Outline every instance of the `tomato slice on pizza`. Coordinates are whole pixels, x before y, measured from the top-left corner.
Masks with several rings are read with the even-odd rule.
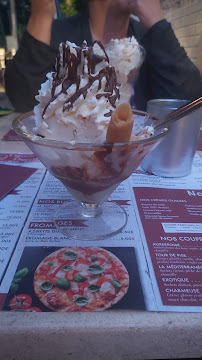
[[[40,263],[35,272],[34,277],[34,289],[37,296],[44,305],[54,311],[100,311],[109,308],[118,302],[127,293],[129,285],[129,275],[123,263],[113,254],[105,249],[94,247],[67,247],[54,252],[49,255]]]

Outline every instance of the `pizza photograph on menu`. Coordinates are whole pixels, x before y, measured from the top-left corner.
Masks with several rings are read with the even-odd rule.
[[[75,246],[63,247],[41,246],[36,247],[28,246],[24,248],[10,286],[8,293],[2,301],[1,309],[6,311],[43,312],[55,312],[96,311],[125,309],[146,310],[145,303],[138,268],[135,249],[132,247],[112,247],[108,248],[94,247],[81,247]]]
[[[88,247],[84,248],[80,247],[67,247],[54,252],[48,256],[40,263],[35,272],[34,277],[34,289],[35,293],[44,305],[54,311],[98,311],[107,309],[118,302],[128,292],[129,282],[129,276],[125,267],[117,257],[108,251],[100,248],[96,248]]]

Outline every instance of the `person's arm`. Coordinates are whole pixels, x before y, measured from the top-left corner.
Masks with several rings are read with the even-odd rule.
[[[197,67],[192,62],[187,55],[183,47],[181,47],[175,35],[170,23],[165,20],[162,20],[154,25],[146,34],[142,41],[142,45],[145,47],[147,55],[147,72],[149,76],[149,84],[151,92],[151,98],[175,98],[193,100],[202,95],[202,83],[200,73]]]
[[[128,3],[130,13],[133,14],[138,17],[141,23],[144,27],[147,31],[148,30],[154,25],[158,22],[164,19],[164,14],[160,4],[160,0],[129,0]]]
[[[159,0],[131,0],[131,12],[139,17],[141,23],[146,31],[145,35],[141,41],[141,46],[142,44],[146,51],[146,59],[140,71],[140,75],[136,87],[141,94],[136,94],[137,101],[141,109],[145,110],[147,101],[156,98],[175,98],[193,100],[202,95],[202,83],[200,73],[196,66],[191,61],[187,55],[183,47],[181,47],[175,35],[170,23],[165,20],[161,9]]]
[[[31,11],[31,15],[28,22],[27,27],[28,32],[36,39],[48,45],[50,45],[51,37],[51,31],[54,15],[56,11],[55,1],[53,0],[32,0],[31,3],[32,10]]]
[[[50,45],[51,33],[51,29],[55,8],[55,2],[52,0],[32,0],[32,12],[27,26],[27,30],[24,34],[18,50],[13,59],[7,62],[5,73],[5,82],[6,92],[10,100],[16,111],[21,112],[31,111],[36,103],[35,97],[39,90],[42,82],[45,82],[47,72],[52,70],[55,62],[55,58],[58,50]]]

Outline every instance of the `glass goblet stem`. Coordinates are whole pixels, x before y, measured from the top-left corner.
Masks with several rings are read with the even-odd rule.
[[[80,216],[81,215],[87,218],[93,218],[99,216],[101,213],[102,215],[102,209],[100,204],[96,204],[88,203],[81,202],[80,212]]]

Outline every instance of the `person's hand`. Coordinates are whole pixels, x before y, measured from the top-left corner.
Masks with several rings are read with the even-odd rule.
[[[51,35],[51,29],[52,23],[56,9],[55,0],[31,0],[31,14],[30,18],[28,22],[27,29],[30,34],[38,40],[47,44],[48,45],[50,45]]]
[[[162,8],[161,10],[160,0],[128,0],[128,6],[130,13],[136,15],[145,28],[148,30],[156,23],[161,20],[164,19],[164,14]]]
[[[31,16],[37,18],[51,19],[52,20],[56,11],[56,7],[55,2],[54,0],[31,0]]]

